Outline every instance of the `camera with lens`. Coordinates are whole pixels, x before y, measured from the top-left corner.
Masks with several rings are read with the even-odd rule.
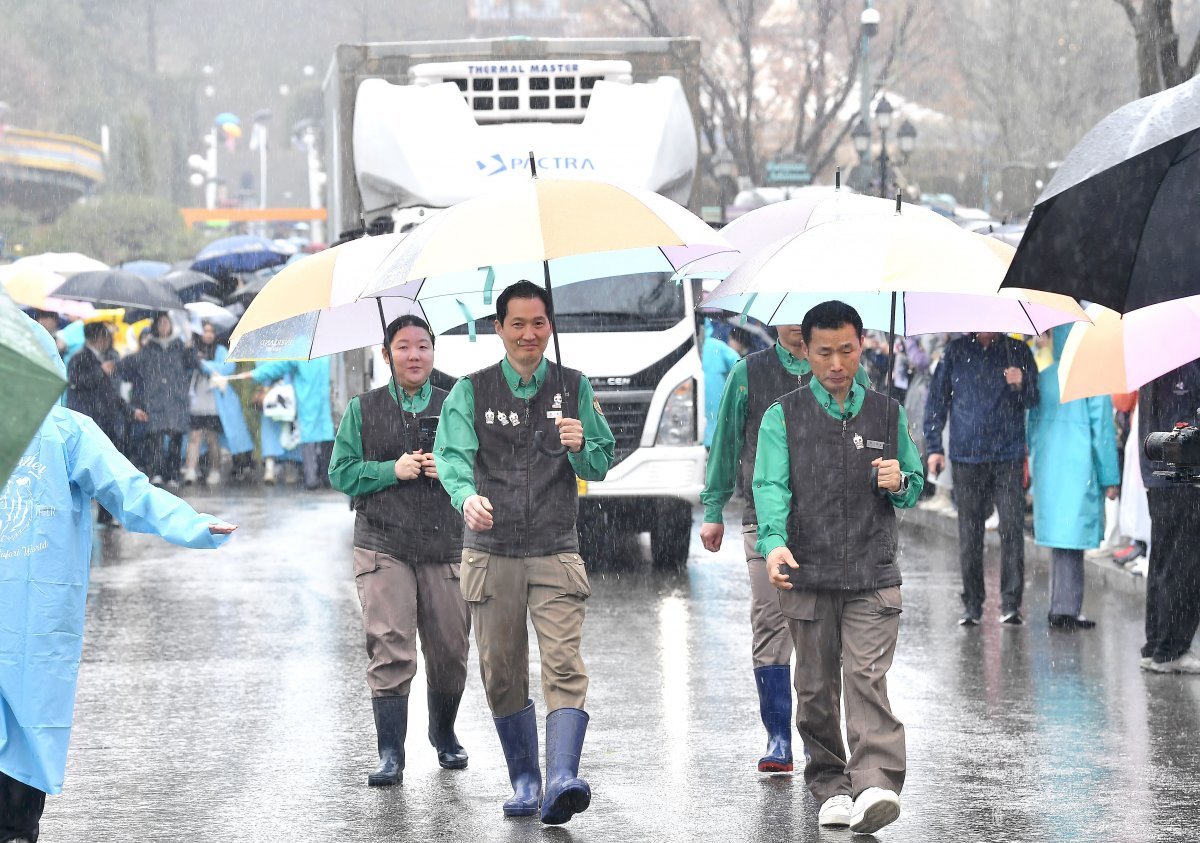
[[[1200,485],[1200,426],[1180,421],[1172,431],[1150,433],[1144,443],[1144,452],[1149,461],[1167,463],[1167,470],[1154,471],[1155,475],[1167,478],[1173,482]]]

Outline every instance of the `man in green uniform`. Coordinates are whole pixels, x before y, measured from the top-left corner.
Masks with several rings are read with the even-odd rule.
[[[439,482],[432,452],[432,430],[448,393],[429,384],[435,344],[427,323],[415,316],[401,316],[386,327],[383,355],[394,373],[387,386],[351,399],[335,438],[329,475],[332,486],[351,496],[356,513],[353,556],[356,584],[362,608],[369,661],[367,673],[377,732],[379,767],[367,778],[370,786],[393,785],[402,781],[410,686],[416,671],[417,637],[419,632],[425,659],[429,721],[428,736],[443,769],[465,769],[469,758],[455,737],[454,723],[465,686],[469,640],[469,614],[459,590],[458,572],[462,543],[462,519]]]
[[[590,787],[577,773],[588,717],[583,709],[589,679],[579,652],[585,605],[590,589],[577,538],[577,478],[602,481],[612,463],[615,441],[586,376],[549,362],[543,356],[553,328],[549,293],[526,280],[508,287],[497,299],[496,331],[504,343],[506,355],[499,363],[459,380],[444,403],[435,448],[436,470],[454,505],[463,512],[465,527],[461,586],[474,624],[484,687],[507,762],[514,795],[504,805],[505,816],[529,816],[540,811],[543,823],[562,824],[590,805]],[[542,795],[535,708],[528,696],[527,615],[538,634],[547,717],[547,769],[545,799]],[[551,455],[546,444],[561,444],[567,454]]]
[[[895,509],[914,506],[923,484],[919,453],[909,434],[904,410],[897,402],[854,382],[862,351],[862,322],[854,308],[833,300],[814,307],[805,316],[801,329],[814,375],[806,386],[788,393],[765,412],[759,432],[753,490],[759,525],[757,549],[767,558],[768,577],[779,590],[779,602],[797,652],[804,654],[796,664],[797,723],[807,754],[805,781],[821,807],[819,821],[822,826],[849,826],[853,832],[871,833],[898,818],[906,764],[903,726],[891,711],[885,682],[897,641],[901,603]],[[840,703],[844,683],[850,756],[842,737]]]
[[[791,742],[792,697],[789,670],[793,647],[784,616],[780,612],[777,592],[767,577],[765,558],[756,549],[758,522],[751,493],[760,420],[768,407],[784,394],[797,388],[810,373],[800,325],[779,325],[777,343],[772,347],[752,354],[735,363],[726,382],[719,407],[707,465],[706,484],[700,498],[706,510],[700,533],[703,546],[711,552],[719,551],[724,537],[723,509],[731,497],[740,475],[743,492],[748,498],[742,514],[742,534],[751,589],[752,658],[762,721],[768,736],[767,753],[758,760],[758,771],[767,773],[788,772],[793,769]],[[859,367],[855,378],[864,389],[870,387],[865,368]]]

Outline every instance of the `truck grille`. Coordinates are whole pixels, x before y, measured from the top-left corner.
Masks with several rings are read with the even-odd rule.
[[[587,111],[595,84],[600,80],[628,84],[633,80],[629,61],[609,60],[574,60],[549,62],[521,60],[509,61],[489,60],[477,62],[439,62],[414,65],[410,70],[410,79],[414,84],[423,85],[452,82],[461,90],[478,123],[509,122],[515,120],[580,121]]]
[[[653,390],[623,390],[621,391],[596,391],[596,395],[616,441],[613,465],[619,463],[639,447],[648,414],[649,405],[654,394]]]

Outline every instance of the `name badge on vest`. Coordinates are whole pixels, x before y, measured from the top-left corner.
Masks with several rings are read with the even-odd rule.
[[[855,433],[852,439],[853,443],[858,450],[862,450],[864,446],[864,442],[863,438],[859,433]]]
[[[546,412],[546,418],[551,419],[555,419],[562,418],[563,414],[562,410],[550,410]]]
[[[874,440],[867,440],[866,443],[867,448],[881,450],[883,450],[885,446],[885,442]]]

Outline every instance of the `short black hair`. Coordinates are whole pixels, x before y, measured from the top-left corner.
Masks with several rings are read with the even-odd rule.
[[[102,336],[112,336],[107,324],[101,321],[94,322],[86,323],[83,330],[85,341],[92,342]]]
[[[395,319],[386,326],[384,348],[390,353],[391,345],[396,334],[405,327],[416,327],[425,331],[430,337],[431,346],[435,345],[433,335],[429,325],[424,319],[413,314],[406,314]]]
[[[753,340],[749,331],[741,327],[735,327],[730,330],[729,338],[743,347],[747,349],[751,348],[753,344]]]
[[[830,300],[817,305],[810,309],[803,318],[801,326],[803,340],[807,345],[811,340],[812,331],[817,328],[825,330],[835,330],[847,324],[852,326],[861,341],[863,334],[863,325],[862,320],[856,309],[842,301]]]
[[[502,326],[507,316],[508,304],[513,299],[540,299],[544,305],[547,317],[553,321],[553,309],[550,295],[546,289],[527,280],[520,280],[503,290],[496,300],[496,317]]]

